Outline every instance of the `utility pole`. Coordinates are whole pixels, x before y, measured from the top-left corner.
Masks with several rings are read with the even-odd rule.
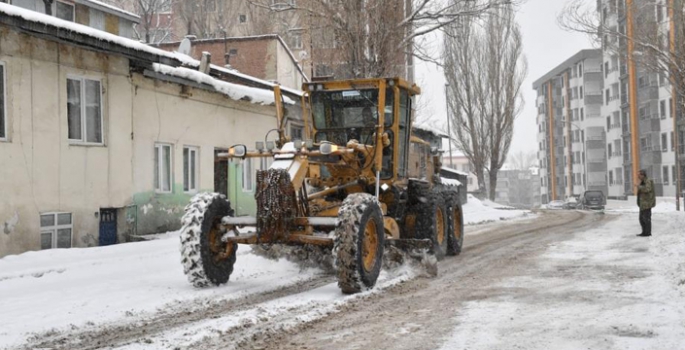
[[[448,141],[450,164],[450,168],[454,169],[453,166],[452,147],[452,143],[450,121],[449,104],[448,95],[448,91],[449,83],[445,83],[445,89],[446,111],[447,120],[448,136]]]

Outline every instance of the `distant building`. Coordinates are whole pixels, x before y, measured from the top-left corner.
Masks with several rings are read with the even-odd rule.
[[[601,190],[606,196],[608,192],[606,138],[605,120],[602,116],[604,100],[603,88],[602,57],[601,50],[582,50],[534,82],[532,88],[536,90],[538,157],[540,168],[541,202],[546,203],[555,200],[578,196],[586,190]],[[607,103],[613,100],[613,95],[607,92]]]
[[[304,73],[297,60],[286,44],[280,36],[273,34],[267,35],[195,40],[191,40],[191,50],[190,54],[193,58],[200,59],[203,52],[209,52],[212,56],[212,61],[221,65],[228,65],[242,73],[265,80],[275,82],[294,89],[300,90],[303,82],[307,82],[308,78]],[[156,45],[161,48],[168,51],[175,51],[179,49],[180,42],[172,42]]]
[[[478,192],[480,188],[478,183],[478,179],[476,175],[472,172],[473,168],[472,165],[467,157],[456,150],[453,150],[451,159],[449,156],[449,152],[445,152],[443,156],[443,167],[451,169],[467,175],[467,182],[466,184],[468,193],[474,193]]]
[[[525,170],[515,170],[501,169],[498,174],[495,202],[519,208],[524,208],[528,209],[532,208],[539,207],[541,203],[540,192],[540,179],[538,167]]]

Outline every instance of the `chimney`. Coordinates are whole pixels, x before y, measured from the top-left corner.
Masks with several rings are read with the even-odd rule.
[[[202,53],[202,57],[200,61],[200,67],[199,71],[206,74],[209,74],[210,70],[211,62],[211,54],[205,51]]]

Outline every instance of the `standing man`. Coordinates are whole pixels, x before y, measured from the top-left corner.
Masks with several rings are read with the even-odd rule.
[[[637,186],[637,203],[640,209],[639,220],[643,233],[636,235],[640,237],[646,237],[651,236],[651,210],[655,205],[655,198],[653,181],[647,177],[645,169],[639,171],[639,176],[640,182]]]

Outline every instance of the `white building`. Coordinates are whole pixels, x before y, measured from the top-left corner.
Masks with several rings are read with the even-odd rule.
[[[274,127],[273,84],[241,75],[231,78],[246,84],[228,83],[214,77],[233,75],[231,71],[213,65],[207,74],[198,72],[199,62],[189,57],[153,48],[140,43],[78,24],[0,3],[0,172],[0,256],[47,248],[82,247],[124,242],[132,235],[178,229],[180,216],[190,197],[198,191],[226,191],[238,212],[247,213],[254,210],[254,174],[260,163],[227,164],[215,156],[234,144],[252,145]],[[286,104],[295,109],[301,93],[285,88]],[[296,110],[291,110],[291,117],[302,115]],[[232,174],[231,182],[225,178],[227,171]]]

